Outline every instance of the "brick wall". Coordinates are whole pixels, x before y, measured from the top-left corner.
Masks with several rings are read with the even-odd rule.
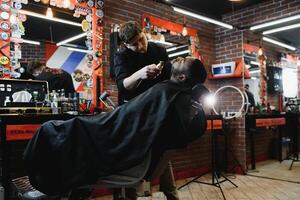
[[[19,61],[22,63],[28,63],[28,62],[33,60],[36,59],[40,60],[41,62],[45,62],[45,47],[44,42],[40,42],[42,43],[39,45],[35,45],[24,43],[21,45],[22,55],[22,59]]]

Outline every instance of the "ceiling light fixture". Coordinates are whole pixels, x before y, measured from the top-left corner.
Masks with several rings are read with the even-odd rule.
[[[263,40],[273,44],[276,44],[277,45],[288,49],[294,51],[296,50],[296,48],[292,46],[286,44],[272,39],[265,37],[263,37]]]
[[[189,45],[180,45],[182,46],[168,48],[165,50],[168,52],[174,51],[180,48],[186,47]]]
[[[173,9],[174,11],[188,16],[193,17],[197,19],[199,19],[210,23],[224,27],[228,29],[233,29],[233,26],[229,24],[227,24],[223,22],[210,18],[197,14],[191,12],[177,7],[173,7]]]
[[[40,42],[36,41],[23,39],[22,41],[24,42],[22,43],[26,43],[36,45],[40,45]]]
[[[69,42],[74,41],[81,38],[86,36],[87,34],[87,32],[83,33],[82,33],[78,35],[72,37],[64,40],[60,42],[59,42],[55,45],[60,46]]]
[[[172,46],[174,44],[172,43],[163,41],[150,39],[150,40],[147,41],[161,44],[169,46]]]
[[[170,59],[172,57],[173,57],[185,54],[189,54],[190,52],[190,50],[182,50],[184,51],[180,51],[175,53],[169,54]]]
[[[252,70],[254,71],[249,71],[250,74],[252,74],[261,72],[261,70]]]
[[[263,36],[264,35],[270,34],[283,31],[293,29],[298,28],[300,27],[300,23],[296,24],[291,25],[278,28],[273,29],[266,31],[263,32]]]
[[[272,22],[267,22],[262,24],[250,27],[250,30],[255,30],[271,26],[283,23],[292,21],[298,19],[300,19],[300,15],[297,15],[293,16],[277,20],[271,21]]]
[[[44,15],[37,13],[25,10],[19,10],[20,13],[23,14],[34,17],[43,19],[53,21],[62,23],[75,26],[81,27],[81,23],[79,23],[71,21],[58,18],[53,17],[53,18],[48,17]]]
[[[255,61],[251,61],[250,64],[260,66],[260,63]]]
[[[76,48],[68,47],[67,49],[71,51],[73,51],[85,53],[89,54],[93,53],[93,51],[84,49]]]

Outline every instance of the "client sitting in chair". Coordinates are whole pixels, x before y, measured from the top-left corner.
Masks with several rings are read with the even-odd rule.
[[[44,123],[31,140],[25,150],[24,157],[31,184],[40,191],[49,195],[55,195],[64,193],[72,189],[85,185],[93,185],[100,179],[127,169],[134,167],[143,161],[151,150],[153,157],[160,157],[165,151],[184,147],[201,136],[206,131],[206,122],[205,115],[199,103],[193,103],[193,87],[204,82],[206,78],[206,72],[202,63],[197,59],[189,58],[178,58],[172,62],[172,72],[170,80],[159,83],[140,95],[109,113],[101,113],[95,116],[83,117],[78,117],[65,121],[51,121]]]

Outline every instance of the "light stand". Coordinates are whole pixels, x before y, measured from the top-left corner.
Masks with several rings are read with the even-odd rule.
[[[214,120],[222,119],[222,116],[218,115],[210,115],[212,116],[208,116],[208,120],[210,120],[211,124],[210,123],[211,133],[211,146],[212,150],[211,152],[212,160],[211,158],[212,164],[211,174],[212,176],[212,182],[210,183],[199,181],[198,179],[204,175],[206,174],[199,175],[190,181],[179,187],[178,189],[180,189],[189,184],[193,182],[200,183],[217,187],[219,188],[222,194],[224,200],[226,200],[226,198],[222,189],[221,184],[222,183],[226,181],[228,181],[233,185],[236,187],[239,187],[235,184],[218,170],[216,163],[217,153],[217,138],[218,132],[217,134],[214,130]],[[220,177],[224,178],[223,180],[219,181]]]
[[[294,117],[293,122],[296,126],[297,127],[296,130],[293,131],[293,145],[292,150],[293,148],[292,162],[289,168],[289,170],[293,170],[292,169],[294,162],[300,162],[299,153],[299,145],[298,147],[299,141],[299,137],[298,139],[299,132],[298,117]]]

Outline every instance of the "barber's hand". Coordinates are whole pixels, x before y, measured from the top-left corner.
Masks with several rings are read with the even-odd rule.
[[[139,69],[139,73],[140,79],[144,80],[147,79],[152,79],[157,77],[161,72],[161,71],[155,64],[151,64],[146,66],[140,70]]]

